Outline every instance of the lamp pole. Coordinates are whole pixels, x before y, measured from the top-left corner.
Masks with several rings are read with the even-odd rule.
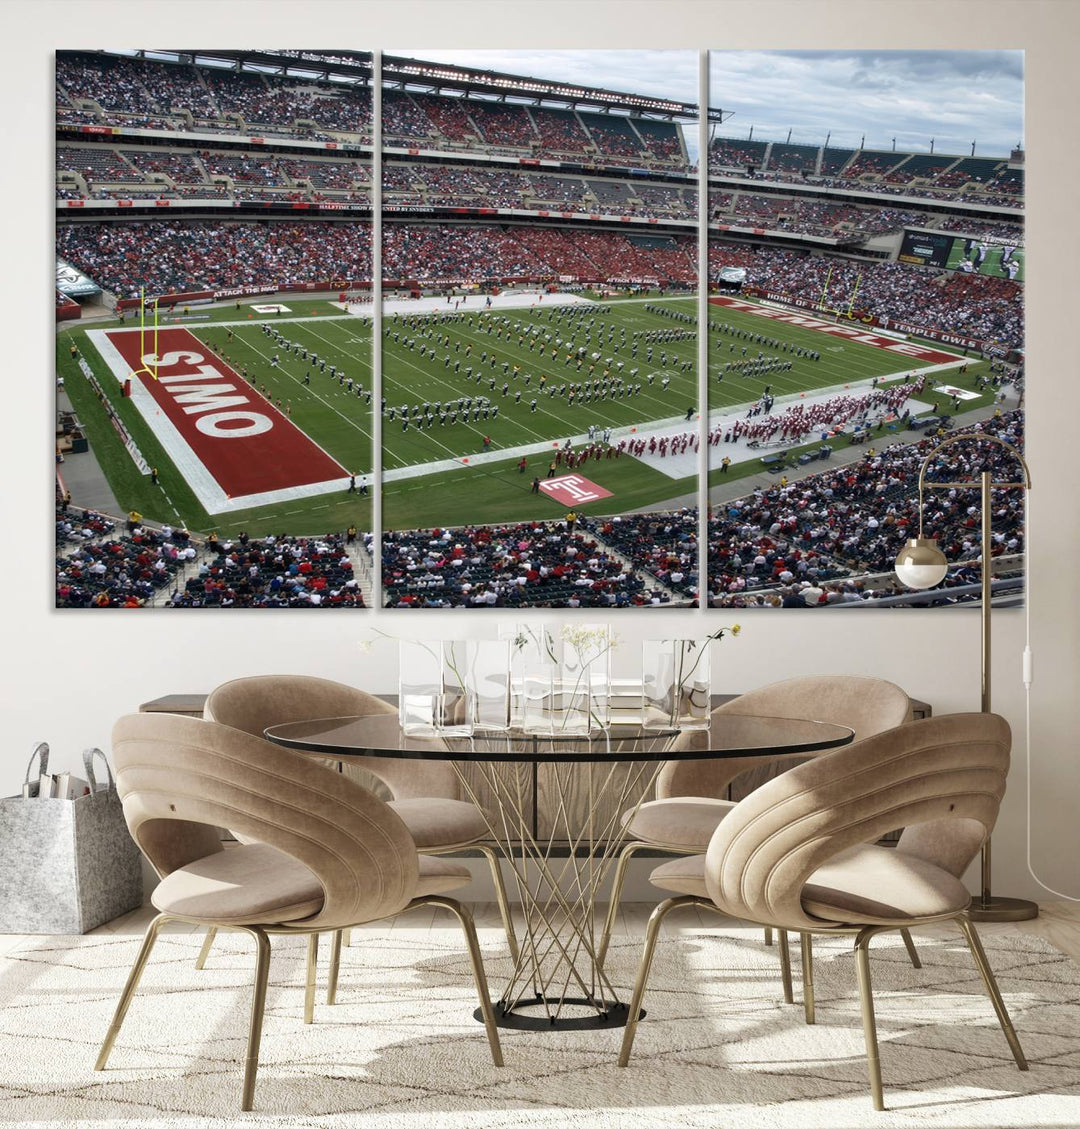
[[[919,544],[924,544],[922,519],[925,489],[980,489],[981,531],[981,639],[980,708],[983,713],[992,712],[991,682],[992,491],[996,489],[1031,491],[1031,481],[1029,468],[1020,451],[1012,444],[995,436],[978,432],[962,432],[944,440],[927,455],[921,464],[918,481],[919,507]],[[944,449],[961,442],[988,442],[998,445],[1016,460],[1022,473],[1019,481],[994,481],[992,472],[984,468],[977,479],[926,482],[925,476],[928,467]],[[991,840],[988,836],[981,850],[980,894],[970,907],[972,920],[994,922],[1030,920],[1038,916],[1038,905],[1030,900],[992,896],[992,855]],[[940,579],[919,587],[933,587]]]

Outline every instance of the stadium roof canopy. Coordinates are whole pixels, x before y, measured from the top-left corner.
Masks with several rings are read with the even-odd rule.
[[[134,51],[106,51],[101,53],[145,58],[157,62],[192,64],[306,79],[346,81],[350,83],[370,83],[373,69],[371,52],[276,50],[187,49],[141,49]]]
[[[698,104],[543,79],[395,56],[382,56],[383,78],[388,85],[413,88],[429,92],[470,94],[498,100],[509,98],[538,105],[545,104],[566,108],[625,112],[667,119],[697,119]],[[709,109],[709,120],[721,121],[728,116],[721,109]]]
[[[607,112],[632,113],[653,118],[697,120],[698,103],[681,101],[454,65],[396,56],[382,56],[383,80],[387,87],[442,94],[469,95],[491,101],[511,100],[537,105]],[[280,75],[371,82],[372,58],[370,52],[330,51],[186,49],[135,51],[136,56],[161,60],[217,66]],[[718,108],[708,109],[708,120],[720,123],[730,115]]]

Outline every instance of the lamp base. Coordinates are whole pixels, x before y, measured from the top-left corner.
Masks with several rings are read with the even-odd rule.
[[[979,897],[973,899],[968,912],[971,919],[976,922],[1014,922],[1036,919],[1039,913],[1039,906],[1034,902],[1023,899],[994,896],[986,900]]]

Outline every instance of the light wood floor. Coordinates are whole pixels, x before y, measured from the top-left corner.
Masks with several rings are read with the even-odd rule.
[[[982,924],[978,926],[981,933],[1018,931],[1037,934],[1080,964],[1080,902],[1055,901],[1040,904],[1040,917],[1034,921],[1012,924]],[[387,936],[394,930],[427,931],[434,926],[451,926],[454,919],[442,912],[427,907],[400,915],[397,919],[358,927],[358,932]],[[691,929],[695,931],[738,928],[740,923],[701,911],[686,909],[671,914],[663,926],[669,934]],[[615,931],[625,940],[642,939],[652,907],[650,903],[626,903],[621,908]],[[93,932],[136,936],[142,934],[155,911],[149,905],[102,926]],[[472,906],[478,929],[501,929],[500,917],[495,903],[477,903]],[[0,958],[26,940],[33,939],[22,935],[0,935]],[[187,933],[202,932],[200,927],[175,923],[166,927],[166,932]],[[929,933],[947,931],[950,927],[936,926],[914,931],[917,936],[922,930]],[[759,927],[742,924],[742,928],[757,932]]]

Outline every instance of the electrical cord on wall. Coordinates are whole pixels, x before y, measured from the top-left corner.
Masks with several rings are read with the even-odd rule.
[[[1025,644],[1022,660],[1022,677],[1025,690],[1025,731],[1027,774],[1026,864],[1030,875],[1043,889],[1059,898],[1080,903],[1080,898],[1060,892],[1042,881],[1035,872],[1032,865],[1032,788],[1031,689],[1033,678],[1033,668],[1031,644],[1031,576],[1030,521],[1025,522]]]

